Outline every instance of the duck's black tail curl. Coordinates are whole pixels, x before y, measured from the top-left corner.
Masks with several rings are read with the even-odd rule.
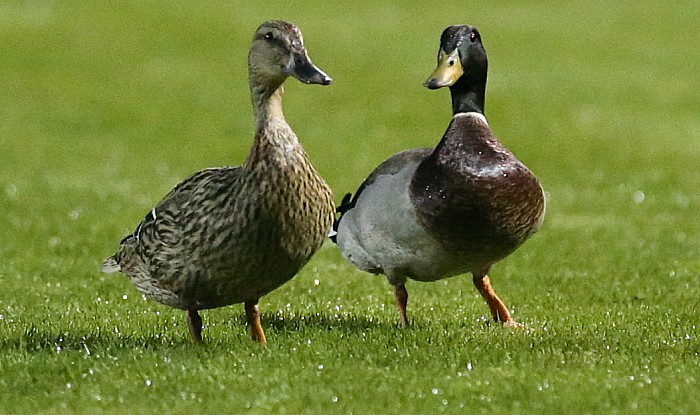
[[[340,221],[345,213],[349,210],[354,207],[356,201],[352,199],[352,193],[347,193],[343,198],[340,204],[336,209],[336,212],[340,214],[334,221],[331,231],[328,233],[328,237],[330,238],[333,243],[337,243],[337,232]]]

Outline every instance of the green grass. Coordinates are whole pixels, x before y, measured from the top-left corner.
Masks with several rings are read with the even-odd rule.
[[[494,2],[386,5],[368,1],[340,7],[315,0],[300,2],[267,1],[258,6],[220,1],[62,2],[0,1],[0,355],[0,413],[243,413],[589,413],[699,413],[700,193],[700,49],[696,48],[700,10],[694,2]],[[335,190],[337,199],[355,188],[378,163],[403,148],[435,145],[450,119],[447,91],[431,92],[420,85],[433,68],[440,32],[451,23],[471,23],[480,27],[491,60],[486,113],[500,139],[539,175],[549,195],[548,216],[539,234],[494,269],[491,281],[527,331],[506,331],[487,322],[488,309],[465,276],[431,284],[409,283],[411,328],[400,329],[389,283],[350,267],[329,243],[294,280],[260,301],[269,342],[266,350],[250,341],[240,305],[204,312],[206,345],[197,348],[189,342],[184,313],[141,298],[125,277],[101,275],[100,262],[172,186],[199,168],[242,163],[251,144],[253,123],[246,77],[246,53],[255,27],[268,18],[291,19],[303,29],[312,59],[336,80],[330,88],[288,83],[285,112],[319,170]]]

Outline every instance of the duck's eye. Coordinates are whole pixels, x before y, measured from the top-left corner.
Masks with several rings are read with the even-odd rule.
[[[264,36],[265,39],[270,40],[274,39],[274,36],[272,32],[267,32]]]
[[[455,60],[449,60],[448,63],[449,66],[453,66],[455,64]]]
[[[470,32],[469,38],[471,42],[474,42],[476,39],[476,33],[472,32],[471,34]]]

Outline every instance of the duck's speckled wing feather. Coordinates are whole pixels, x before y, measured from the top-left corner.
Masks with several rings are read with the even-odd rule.
[[[123,239],[116,254],[106,260],[103,269],[114,270],[114,264],[118,264],[118,269],[129,275],[138,289],[159,301],[178,308],[204,306],[196,299],[210,297],[205,293],[193,293],[182,295],[185,288],[198,290],[200,286],[204,290],[211,288],[206,282],[207,278],[202,267],[192,265],[206,261],[219,265],[223,261],[212,261],[211,256],[228,250],[222,245],[231,244],[235,236],[223,231],[231,221],[236,221],[235,215],[217,217],[225,213],[236,212],[244,217],[251,213],[220,208],[228,203],[235,203],[236,197],[230,195],[240,193],[235,191],[241,171],[241,167],[221,167],[201,170],[176,186],[144,218],[132,234]],[[182,299],[190,296],[195,304],[183,304]],[[214,276],[218,270],[210,269],[205,273]],[[201,284],[191,284],[192,279],[201,279]],[[241,216],[238,221],[244,223]]]
[[[227,196],[231,191],[231,187],[234,186],[241,171],[241,167],[222,167],[206,169],[199,171],[180,183],[167,194],[144,218],[132,234],[124,238],[120,244],[135,243],[149,250],[161,245],[173,245],[178,243],[182,233],[193,233],[199,231],[196,217],[203,218],[205,214],[214,214],[215,210],[207,207],[215,204],[214,202]]]

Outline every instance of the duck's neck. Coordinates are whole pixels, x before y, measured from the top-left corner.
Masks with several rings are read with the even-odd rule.
[[[484,115],[484,108],[486,81],[485,75],[483,78],[471,79],[462,78],[450,88],[452,102],[453,114],[468,112],[476,112]]]
[[[282,122],[286,123],[282,104],[284,92],[284,87],[281,83],[277,85],[251,85],[251,93],[256,121],[258,131],[275,122]]]
[[[256,121],[256,133],[252,148],[245,164],[246,168],[254,169],[261,165],[268,169],[273,167],[288,166],[290,157],[304,157],[304,152],[298,139],[292,129],[286,121],[284,116],[282,103],[284,91],[283,85],[281,83],[273,87],[251,85],[251,89]]]

